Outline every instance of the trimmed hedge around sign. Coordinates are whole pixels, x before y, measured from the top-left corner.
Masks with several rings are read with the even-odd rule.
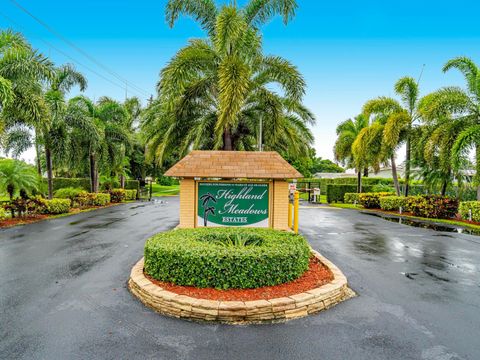
[[[434,195],[427,195],[423,196],[409,196],[407,199],[407,205],[408,211],[412,212],[416,216],[428,218],[432,218],[447,219],[451,218],[455,216],[458,210],[458,200],[456,199]]]
[[[399,211],[400,207],[402,207],[403,211],[407,211],[407,199],[406,197],[398,196],[386,196],[380,198],[380,207],[382,210],[391,211]]]
[[[43,200],[44,206],[44,207],[42,212],[46,214],[61,214],[68,213],[70,209],[70,203],[71,203],[70,199],[61,199],[55,198],[50,200],[46,199]]]
[[[374,192],[370,193],[363,193],[359,194],[359,202],[364,208],[369,209],[379,209],[380,207],[380,198],[393,195],[392,193],[386,192]]]
[[[470,220],[470,210],[471,212],[471,220],[475,222],[480,222],[480,201],[468,201],[466,202],[461,202],[459,205],[459,213],[462,218],[466,220]]]
[[[327,201],[328,203],[337,202],[343,202],[346,193],[354,193],[358,190],[356,185],[336,185],[330,184],[328,185],[327,186]],[[367,185],[369,186],[362,186],[362,190],[366,192],[367,192],[371,191],[372,187],[373,186]]]
[[[310,254],[310,247],[302,236],[287,232],[265,229],[199,228],[195,229],[180,229],[158,234],[147,240],[145,247],[145,273],[158,280],[186,286],[207,287],[222,289],[239,288],[253,288],[277,285],[298,279],[308,269]]]

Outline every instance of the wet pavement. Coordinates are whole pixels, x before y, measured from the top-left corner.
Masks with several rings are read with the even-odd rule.
[[[0,231],[0,359],[307,359],[480,359],[480,275],[480,237],[463,234],[440,232],[398,224],[351,210],[322,207],[301,209],[301,230],[313,246],[342,269],[359,296],[320,314],[282,324],[246,326],[213,325],[193,323],[161,316],[146,308],[127,291],[126,284],[130,269],[141,256],[145,239],[154,233],[174,227],[178,221],[178,198],[165,198],[166,203],[144,203],[126,204],[96,211]]]

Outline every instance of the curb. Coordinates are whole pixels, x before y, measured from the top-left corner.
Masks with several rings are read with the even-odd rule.
[[[265,300],[243,301],[219,301],[195,298],[170,292],[152,283],[143,273],[144,263],[143,257],[132,269],[128,285],[131,292],[144,304],[159,313],[178,318],[205,321],[213,321],[232,324],[240,324],[272,322],[278,322],[303,317],[329,308],[356,295],[348,286],[346,276],[332,263],[317,252],[312,250],[313,255],[332,272],[334,279],[329,283],[305,292],[285,297]]]

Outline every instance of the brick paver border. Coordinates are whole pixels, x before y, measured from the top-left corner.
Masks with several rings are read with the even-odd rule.
[[[143,258],[133,267],[128,284],[130,291],[146,305],[158,312],[165,315],[193,320],[214,321],[235,324],[271,322],[283,321],[306,316],[329,308],[356,295],[348,286],[346,277],[336,266],[317,252],[312,250],[313,254],[333,273],[333,280],[329,283],[314,289],[287,297],[264,300],[246,301],[217,301],[190,297],[165,290],[145,277],[143,270],[145,262]]]

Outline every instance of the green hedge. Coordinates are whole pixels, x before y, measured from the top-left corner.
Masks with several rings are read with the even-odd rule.
[[[0,221],[4,220],[8,218],[8,213],[4,208],[0,206]]]
[[[199,228],[195,229],[180,229],[158,234],[147,240],[145,247],[145,272],[156,279],[181,285],[224,289],[235,288],[254,288],[279,284],[295,280],[303,274],[308,268],[310,253],[310,248],[304,237],[292,233],[268,229],[210,228]]]
[[[409,196],[407,199],[407,205],[408,211],[412,212],[416,216],[429,218],[448,219],[454,217],[457,213],[459,204],[457,199],[435,195],[427,195],[423,196]]]
[[[480,201],[468,201],[466,202],[461,202],[459,205],[459,213],[462,218],[466,220],[469,220],[470,212],[471,209],[472,217],[471,221],[480,222]]]
[[[359,194],[359,202],[364,208],[369,209],[380,209],[380,200],[382,197],[389,196],[393,195],[393,193],[387,192],[370,192],[368,193],[363,193]]]
[[[136,200],[137,196],[137,190],[133,190],[135,189],[131,190],[125,190],[125,200]]]
[[[355,193],[357,190],[357,185],[339,185],[329,184],[326,191],[327,197],[327,203],[338,202],[343,202],[346,193]],[[369,185],[365,185],[367,186],[362,186],[362,190],[366,192],[370,192],[372,187]]]
[[[359,193],[345,193],[344,198],[344,203],[348,204],[352,204],[359,203]]]
[[[90,179],[86,178],[53,178],[53,189],[54,191],[65,188],[78,188],[82,189],[86,191],[90,191],[91,190]]]
[[[55,198],[66,199],[70,199],[71,204],[69,205],[72,207],[74,206],[74,202],[75,200],[80,194],[85,193],[85,190],[78,188],[64,188],[57,190],[54,194]]]
[[[43,200],[44,206],[43,213],[50,214],[61,214],[68,213],[70,209],[70,205],[71,203],[70,199],[59,199],[55,198],[50,200],[47,199]]]
[[[380,198],[380,207],[382,210],[391,211],[399,211],[400,207],[402,207],[403,211],[407,211],[407,199],[406,197],[398,196],[386,196]]]
[[[74,203],[79,206],[81,207],[94,206],[104,206],[110,203],[110,194],[106,193],[87,193],[85,192],[80,194],[75,198]]]
[[[124,189],[113,189],[108,191],[109,195],[110,193],[110,201],[113,203],[117,203],[121,202],[125,200],[126,192],[126,190]]]
[[[126,180],[125,183],[125,189],[132,190],[136,190],[138,191],[140,187],[140,182],[137,180]]]

